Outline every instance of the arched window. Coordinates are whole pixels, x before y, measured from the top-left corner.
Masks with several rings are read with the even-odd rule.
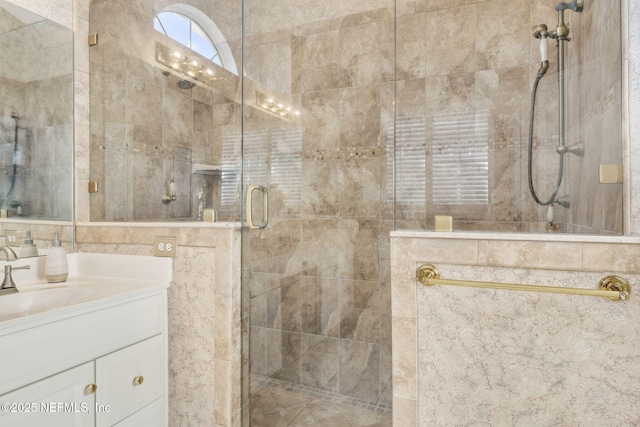
[[[198,9],[188,5],[176,4],[168,7],[154,17],[154,28],[165,35],[187,47],[216,64],[238,75],[237,68],[229,46],[221,32],[214,22]]]
[[[158,31],[162,32],[169,37],[177,41],[218,65],[223,66],[220,56],[212,41],[207,35],[200,25],[187,17],[181,14],[173,12],[161,12],[154,18],[154,28]]]

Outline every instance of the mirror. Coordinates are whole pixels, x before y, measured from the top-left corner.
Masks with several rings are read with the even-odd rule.
[[[239,10],[233,7],[216,8],[213,19],[192,5],[172,3],[164,7],[157,2],[152,2],[157,13],[142,14],[134,7],[111,2],[92,2],[90,10],[90,32],[99,34],[99,43],[90,48],[91,180],[98,183],[98,192],[90,195],[91,221],[214,221],[231,221],[239,218],[239,180],[241,121],[240,84],[241,34],[238,20]],[[182,29],[195,38],[201,33],[209,37],[201,49],[194,50],[178,40]],[[200,28],[200,33],[189,33],[189,28]]]
[[[46,248],[53,237],[53,232],[58,231],[66,243],[72,242],[73,192],[73,31],[68,28],[5,1],[0,0],[0,93],[1,116],[0,121],[0,220],[6,245],[19,247],[28,231],[37,247]]]

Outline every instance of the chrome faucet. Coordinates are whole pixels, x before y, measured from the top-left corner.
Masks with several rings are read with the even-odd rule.
[[[11,275],[12,270],[25,269],[30,269],[30,265],[27,265],[19,267],[13,267],[9,264],[5,264],[5,276],[1,286],[0,287],[0,295],[11,294],[19,291],[16,287]],[[10,247],[4,246],[0,246],[0,252],[4,253],[7,261],[13,261],[18,259],[17,255]]]
[[[26,265],[18,267],[11,267],[13,266],[8,264],[4,266],[5,274],[4,279],[0,288],[0,295],[9,294],[19,292],[12,278],[12,271],[17,270],[30,269],[30,265]]]
[[[0,252],[4,252],[7,261],[14,261],[18,259],[18,258],[14,250],[7,246],[0,246]]]

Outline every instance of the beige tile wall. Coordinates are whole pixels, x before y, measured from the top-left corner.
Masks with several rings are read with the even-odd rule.
[[[397,183],[396,212],[399,229],[433,229],[433,215],[453,215],[455,230],[546,232],[546,208],[536,205],[528,191],[527,162],[530,93],[539,64],[538,46],[530,31],[533,26],[545,23],[552,29],[557,21],[553,2],[538,0],[491,0],[487,1],[397,1],[396,44],[396,171]],[[622,234],[623,206],[621,185],[598,185],[598,164],[622,162],[624,139],[620,131],[621,98],[620,33],[608,29],[621,26],[617,2],[586,4],[583,13],[565,12],[565,19],[570,27],[573,40],[566,46],[566,133],[568,146],[580,143],[586,149],[583,157],[565,156],[564,181],[557,196],[570,195],[571,208],[555,207],[555,221],[561,225],[563,232]],[[437,153],[471,140],[487,149],[487,173],[488,199],[486,203],[446,203],[435,201],[434,191],[441,182],[433,173],[435,165],[432,161]],[[548,200],[556,181],[558,170],[558,157],[554,150],[558,142],[557,72],[556,47],[552,40],[550,69],[540,83],[537,99],[534,138],[533,182],[540,199]],[[413,169],[420,154],[424,156],[425,166],[423,175]],[[402,124],[411,119],[415,125],[412,131],[405,131]],[[459,130],[470,124],[476,127],[470,136]],[[437,138],[447,138],[446,148],[436,146]],[[415,158],[413,162],[402,156],[411,149]]]
[[[625,425],[637,423],[640,405],[638,382],[636,344],[640,331],[638,327],[638,299],[633,297],[640,276],[637,259],[640,254],[640,240],[630,238],[614,241],[598,240],[550,241],[541,236],[529,241],[526,235],[470,234],[460,237],[423,233],[391,233],[394,425],[403,427],[484,422],[493,426],[521,422],[531,425],[558,425],[611,423]],[[444,279],[492,281],[594,289],[601,277],[611,274],[623,276],[632,283],[632,297],[627,302],[612,302],[602,298],[530,293],[435,286],[427,288],[416,281],[416,268],[426,263],[435,264]],[[611,408],[623,399],[627,409],[621,412]]]

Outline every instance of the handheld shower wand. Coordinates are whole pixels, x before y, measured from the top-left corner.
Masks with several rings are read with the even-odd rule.
[[[549,35],[547,27],[545,24],[541,24],[534,28],[532,35],[536,38],[540,39],[539,50],[541,61],[541,65],[538,71],[538,75],[541,77],[547,72],[549,65],[548,53],[549,49],[548,40]]]
[[[534,81],[531,98],[528,153],[528,177],[530,193],[537,204],[550,207],[547,213],[549,222],[553,222],[553,204],[557,203],[568,208],[568,201],[564,200],[561,204],[560,199],[565,199],[565,195],[557,200],[556,197],[562,182],[563,174],[564,154],[569,153],[582,156],[581,146],[567,147],[565,141],[564,59],[564,53],[565,43],[569,41],[569,29],[564,22],[564,11],[568,9],[580,13],[583,9],[583,0],[574,0],[570,2],[560,2],[554,7],[558,14],[558,24],[555,30],[549,32],[546,24],[540,24],[533,29],[532,35],[540,41],[539,49],[541,60],[541,66]],[[539,82],[549,68],[548,51],[548,38],[555,39],[557,43],[558,63],[558,145],[555,150],[559,156],[558,173],[555,186],[549,198],[545,200],[541,200],[536,193],[533,183],[532,172],[533,142],[533,135],[536,95]]]

